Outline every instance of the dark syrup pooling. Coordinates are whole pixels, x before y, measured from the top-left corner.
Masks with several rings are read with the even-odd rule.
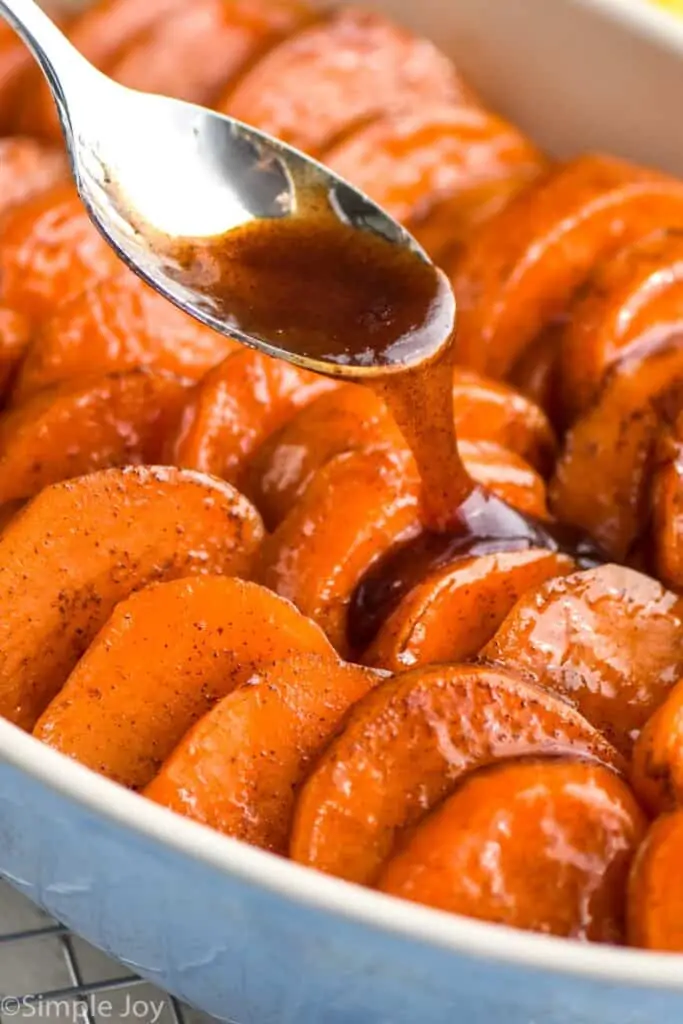
[[[207,309],[235,330],[264,340],[304,360],[328,363],[330,374],[344,374],[345,368],[362,367],[358,379],[374,389],[388,405],[414,455],[422,483],[422,532],[388,554],[366,574],[354,593],[349,615],[349,635],[352,649],[359,652],[372,640],[380,624],[409,590],[430,572],[466,556],[537,546],[569,553],[583,566],[601,561],[599,552],[585,539],[564,528],[542,523],[515,510],[474,483],[460,459],[454,426],[452,340],[455,308],[451,287],[442,272],[409,250],[367,230],[360,230],[340,221],[325,196],[315,195],[295,215],[253,222],[217,238],[186,241],[168,250],[169,267],[207,295]]]

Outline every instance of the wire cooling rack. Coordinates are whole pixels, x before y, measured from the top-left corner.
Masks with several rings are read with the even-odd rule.
[[[0,881],[0,1023],[5,1024],[33,1019],[60,1024],[161,1024],[213,1024],[213,1018],[187,1007],[140,979],[69,932],[4,883]]]

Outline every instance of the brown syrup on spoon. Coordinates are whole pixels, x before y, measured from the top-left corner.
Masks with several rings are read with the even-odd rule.
[[[415,457],[422,484],[421,515],[424,530],[387,555],[367,573],[356,590],[348,615],[352,649],[362,651],[399,599],[430,571],[469,555],[523,547],[542,547],[569,553],[582,564],[596,564],[601,555],[585,537],[557,525],[540,522],[516,510],[475,484],[459,456],[454,421],[452,386],[454,301],[449,283],[441,271],[408,248],[342,222],[325,198],[315,194],[295,215],[251,222],[218,238],[197,240],[172,249],[172,263],[211,296],[210,312],[237,332],[255,338],[271,339],[303,366],[368,385],[385,400]]]

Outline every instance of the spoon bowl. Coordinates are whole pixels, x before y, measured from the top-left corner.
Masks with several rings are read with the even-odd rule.
[[[287,348],[276,330],[268,335],[246,331],[222,309],[218,312],[211,283],[183,271],[175,259],[169,260],[169,247],[219,238],[253,223],[297,216],[313,194],[344,227],[373,235],[430,266],[429,258],[413,237],[374,202],[315,160],[273,138],[230,117],[185,102],[131,90],[109,79],[85,60],[33,0],[0,0],[0,11],[24,39],[44,71],[55,98],[76,185],[91,218],[125,263],[151,286],[193,317],[221,332],[273,355],[324,372],[353,377],[367,375],[369,368],[350,358],[342,365]],[[455,314],[454,301],[447,299],[440,304],[440,329],[447,333]]]

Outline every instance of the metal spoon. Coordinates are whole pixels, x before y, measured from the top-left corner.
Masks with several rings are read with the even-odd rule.
[[[251,346],[320,371],[359,377],[369,370],[352,360],[345,366],[325,365],[280,347],[277,337],[249,336],[212,309],[211,296],[196,282],[168,272],[167,262],[159,250],[159,238],[214,238],[256,219],[292,216],[304,195],[323,194],[339,220],[361,232],[372,232],[415,254],[415,259],[429,263],[428,257],[409,233],[372,201],[316,161],[268,136],[231,118],[188,103],[135,91],[117,84],[86,61],[33,0],[0,0],[0,11],[24,40],[43,70],[55,98],[78,191],[96,226],[130,268],[168,299],[200,321]],[[454,315],[454,308],[442,310],[445,330]]]

